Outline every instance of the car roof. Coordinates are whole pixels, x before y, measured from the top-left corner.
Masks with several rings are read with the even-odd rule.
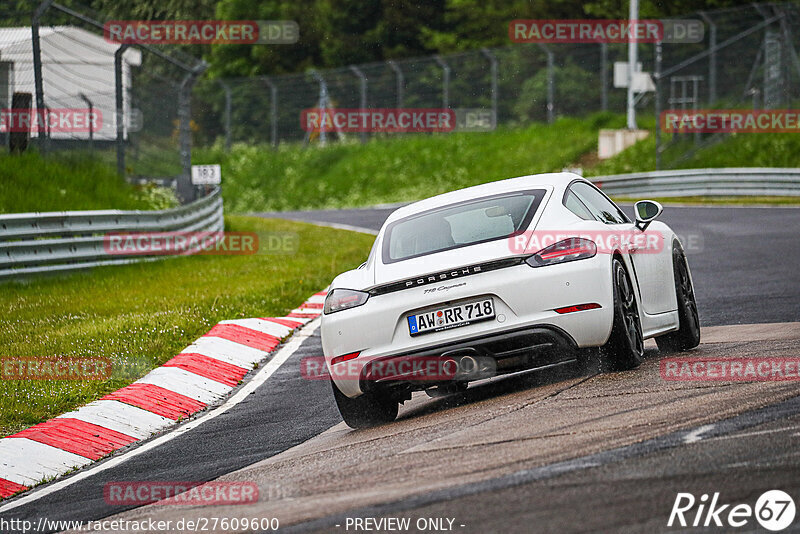
[[[540,188],[551,188],[555,190],[564,190],[572,181],[583,178],[576,174],[567,172],[530,175],[490,182],[434,196],[399,208],[392,213],[386,223],[439,207],[491,195]]]

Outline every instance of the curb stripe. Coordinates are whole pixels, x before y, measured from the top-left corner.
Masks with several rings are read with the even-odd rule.
[[[229,340],[216,337],[201,337],[182,352],[187,353],[197,353],[244,368],[251,369],[254,363],[260,361],[267,356],[266,352],[239,344]]]
[[[306,307],[301,305],[299,308],[293,309],[291,313],[309,314],[318,315],[322,313],[321,309],[313,308]]]
[[[50,478],[58,476],[71,469],[84,466],[92,462],[90,459],[58,448],[25,438],[5,438],[0,441],[0,478],[30,487]]]
[[[244,319],[223,321],[218,324],[232,324],[258,331],[270,335],[274,336],[282,340],[290,335],[293,330],[293,328],[256,318],[252,318],[248,319]]]
[[[5,479],[0,479],[0,498],[5,498],[10,496],[20,491],[28,490],[27,486],[22,485]]]
[[[324,303],[320,303],[308,301],[304,303],[303,304],[300,308],[307,309],[319,309],[319,310],[323,309],[324,305]]]
[[[275,349],[280,344],[280,339],[274,336],[236,325],[230,324],[218,324],[211,329],[204,337],[218,337],[239,343],[250,347],[269,352]]]
[[[165,363],[163,367],[177,367],[204,377],[224,384],[232,387],[237,385],[247,373],[247,369],[219,360],[197,353],[181,353]]]
[[[141,439],[146,438],[170,424],[172,420],[137,407],[114,400],[97,400],[68,413],[57,417],[62,418],[72,418],[95,424],[125,434]]]
[[[134,383],[155,385],[208,405],[225,395],[233,388],[231,387],[184,370],[176,367],[158,367]]]
[[[207,405],[196,400],[152,384],[134,383],[104,397],[100,400],[115,400],[138,407],[170,419],[177,420],[192,414],[202,409]]]
[[[137,440],[137,438],[87,422],[70,418],[55,418],[29,428],[9,437],[14,438],[25,438],[58,448],[93,460],[97,460],[104,456]]]
[[[291,312],[293,313],[288,314],[288,317],[297,318],[303,318],[312,319],[317,317],[321,314],[317,313]]]
[[[275,318],[265,317],[261,320],[277,323],[277,324],[286,326],[290,328],[295,329],[303,325],[303,323],[284,318]]]

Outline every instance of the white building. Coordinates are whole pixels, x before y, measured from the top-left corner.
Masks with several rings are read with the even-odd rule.
[[[84,109],[88,107],[82,95],[92,102],[97,115],[99,130],[93,132],[95,140],[111,140],[116,138],[114,54],[119,45],[108,42],[101,36],[73,26],[40,27],[42,71],[45,105],[50,109],[72,108]],[[36,104],[31,27],[23,28],[0,28],[0,109],[10,109],[12,96],[15,92],[31,92],[34,109]],[[128,96],[132,85],[131,68],[141,66],[141,52],[130,47],[123,53],[123,105],[125,117],[130,117],[130,100]],[[68,131],[51,130],[51,139],[88,139],[89,131],[77,132],[73,129]]]

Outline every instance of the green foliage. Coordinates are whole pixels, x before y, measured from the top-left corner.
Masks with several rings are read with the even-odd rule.
[[[133,186],[121,180],[115,173],[112,166],[100,159],[81,152],[57,153],[44,158],[35,152],[28,152],[21,155],[0,154],[0,213],[15,213],[41,211],[108,209],[160,209],[176,205],[176,200],[171,191],[160,188]]]
[[[706,167],[710,168],[723,167],[779,167],[796,168],[800,167],[800,136],[793,133],[741,133],[732,135],[722,143],[714,145],[702,150],[688,161],[681,163],[680,168],[687,168]]]
[[[675,159],[692,148],[692,140],[681,141],[664,153],[663,163],[665,168],[684,168],[765,167],[782,167],[793,168],[800,167],[800,137],[791,133],[742,133],[729,136],[721,142],[702,149],[683,162]],[[614,157],[604,161],[587,171],[587,175],[606,175],[655,170],[655,143],[654,134],[646,139],[630,147]]]
[[[296,20],[300,27],[300,41],[293,45],[194,45],[181,47],[197,56],[202,55],[210,63],[209,76],[228,77],[301,72],[311,67],[324,68],[340,67],[350,64],[477,49],[483,47],[509,45],[508,24],[515,19],[610,18],[628,18],[628,0],[551,0],[547,2],[533,2],[528,0],[339,0],[150,0],[82,0],[97,12],[91,14],[100,19],[159,19]],[[640,19],[685,15],[698,11],[750,4],[749,0],[676,0],[668,2],[643,2],[640,7]],[[35,3],[28,0],[6,0],[0,4],[0,26],[28,25]],[[47,14],[47,23],[70,23],[68,17],[52,9]],[[61,2],[83,12],[83,7],[71,0]]]
[[[197,163],[221,163],[227,212],[246,212],[374,205],[379,203],[415,200],[455,189],[506,178],[542,172],[559,171],[596,146],[598,127],[623,126],[623,117],[601,113],[589,120],[562,118],[552,125],[534,124],[522,129],[501,128],[492,133],[460,133],[437,135],[413,134],[395,138],[377,138],[364,145],[354,142],[336,143],[323,147],[282,146],[277,152],[265,146],[235,145],[229,155],[220,147],[193,151],[193,157]]]
[[[569,62],[565,66],[553,68],[555,102],[558,106],[555,113],[573,116],[578,116],[599,108],[600,95],[597,89],[597,75],[589,72]],[[532,77],[527,79],[523,84],[520,95],[514,108],[516,117],[520,121],[542,120],[546,119],[547,113],[546,107],[547,101],[548,79],[547,69],[541,69]]]

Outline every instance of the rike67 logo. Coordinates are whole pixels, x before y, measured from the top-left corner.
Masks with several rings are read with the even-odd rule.
[[[720,493],[716,492],[711,496],[704,494],[698,499],[692,493],[678,493],[672,508],[667,525],[669,527],[726,527],[739,528],[747,526],[749,531],[753,529],[753,518],[763,528],[772,531],[781,531],[792,525],[796,514],[795,503],[791,496],[780,490],[770,490],[760,496],[753,507],[746,503],[732,504],[720,502]]]

